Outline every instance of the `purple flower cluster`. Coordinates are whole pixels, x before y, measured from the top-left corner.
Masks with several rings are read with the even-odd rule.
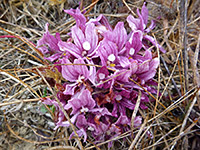
[[[111,27],[105,16],[101,15],[95,19],[90,19],[85,17],[78,8],[76,9],[65,10],[65,12],[72,16],[76,20],[76,24],[71,28],[70,37],[67,41],[62,41],[58,33],[55,37],[50,34],[48,30],[48,23],[46,26],[46,32],[37,44],[38,49],[44,54],[51,55],[45,58],[55,64],[62,64],[55,67],[62,75],[64,80],[61,84],[62,88],[56,93],[58,98],[69,115],[73,124],[78,128],[77,132],[79,136],[84,136],[84,141],[86,141],[88,133],[97,141],[103,141],[117,136],[122,133],[130,130],[131,122],[131,115],[135,107],[139,92],[141,90],[141,98],[140,109],[147,109],[146,103],[150,102],[147,91],[154,94],[157,92],[151,85],[156,85],[152,79],[155,75],[159,62],[159,58],[153,58],[151,50],[149,48],[152,44],[157,47],[163,52],[165,52],[163,48],[156,43],[155,39],[147,34],[156,26],[153,20],[148,28],[147,26],[148,18],[148,11],[144,3],[141,13],[137,10],[139,18],[135,18],[131,15],[127,16],[127,21],[131,30],[128,34],[123,22],[118,22],[114,28]],[[70,126],[69,122],[65,117],[63,113],[55,99],[46,98],[42,101],[48,105],[54,105],[56,109],[54,113],[57,115],[56,124],[56,128],[61,126],[66,127]],[[134,121],[134,126],[139,127],[142,122],[141,116],[137,116]],[[142,86],[139,86],[130,80],[133,80]],[[72,132],[71,136],[75,135]]]

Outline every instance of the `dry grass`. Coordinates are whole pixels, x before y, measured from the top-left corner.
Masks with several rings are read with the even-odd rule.
[[[52,150],[59,149],[106,149],[106,145],[109,141],[95,145],[90,140],[85,143],[81,143],[81,138],[68,139],[69,135],[69,131],[64,128],[53,131],[53,114],[49,113],[42,114],[41,109],[43,105],[39,99],[44,95],[47,85],[41,68],[48,67],[46,62],[37,50],[34,45],[44,32],[44,26],[47,21],[50,25],[50,33],[54,34],[60,31],[62,39],[67,39],[67,34],[74,21],[61,10],[66,9],[78,7],[78,0],[50,0],[46,1],[32,0],[1,0],[0,7],[0,48],[0,149],[47,149]],[[140,113],[144,119],[140,129],[133,129],[135,139],[130,139],[131,132],[124,133],[113,140],[115,141],[112,149],[147,149],[160,150],[158,149],[170,150],[174,149],[181,150],[189,149],[194,150],[200,149],[200,99],[199,95],[200,79],[199,73],[200,23],[200,13],[199,8],[200,0],[188,0],[188,6],[185,11],[183,2],[177,3],[172,0],[165,1],[159,0],[148,0],[148,8],[150,11],[150,19],[156,19],[159,15],[161,18],[158,22],[158,27],[151,33],[163,46],[168,52],[164,54],[159,54],[159,51],[156,52],[161,61],[156,78],[158,85],[158,92],[163,93],[152,96],[156,101],[150,104],[148,110],[140,110],[134,111],[133,119],[136,113]],[[92,0],[80,4],[89,11],[86,15],[97,16],[101,13],[107,16],[113,25],[120,20],[125,20],[126,16],[131,13],[134,15],[136,8],[141,8],[143,1],[132,1],[118,0],[114,2],[111,0],[100,0],[97,4]],[[152,131],[154,138],[150,139],[145,136],[148,130]],[[49,96],[55,95],[54,90],[51,88]],[[3,35],[11,35],[10,38],[3,38]]]

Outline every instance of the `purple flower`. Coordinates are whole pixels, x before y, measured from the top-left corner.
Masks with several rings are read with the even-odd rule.
[[[96,118],[100,119],[101,117],[110,115],[111,117],[111,113],[105,108],[95,108],[96,104],[94,100],[91,95],[90,91],[86,90],[87,89],[82,89],[81,91],[73,96],[71,100],[69,100],[67,105],[65,105],[64,109],[68,110],[72,107],[72,111],[70,115],[75,115],[71,118],[75,117],[74,118],[72,121],[74,123],[76,119],[76,125],[79,129],[77,132],[79,136],[85,135],[84,136],[84,141],[86,141],[87,137],[86,131],[88,130],[95,133],[98,132],[98,134],[100,129],[101,131],[104,125],[104,124],[101,123],[97,125],[95,122],[95,118]],[[69,125],[68,121],[64,122],[63,122],[62,126],[65,125]],[[88,114],[87,116],[91,119],[86,119],[86,115],[85,117],[86,112]],[[71,137],[75,133],[72,133]],[[90,122],[91,120],[93,117],[92,122]],[[91,116],[96,116],[94,117]]]
[[[142,67],[145,71],[144,70],[142,74],[141,71],[139,75],[138,73],[138,77],[145,82],[154,77],[156,73],[156,70],[159,64],[159,59],[157,58],[152,59],[150,62],[149,62],[147,67],[145,68],[149,68],[145,70],[144,67]],[[145,64],[144,66],[146,66]]]
[[[145,5],[145,3],[144,3],[142,8],[141,11],[141,15],[138,8],[137,11],[137,13],[139,17],[140,18],[135,18],[131,15],[130,14],[127,18],[127,22],[129,23],[129,25],[133,31],[141,30],[143,33],[145,29],[148,21],[148,10]]]
[[[126,18],[129,26],[132,30],[128,34],[123,22],[119,22],[112,28],[105,16],[101,15],[93,20],[85,17],[78,8],[76,9],[65,10],[65,12],[72,16],[76,20],[76,24],[71,29],[70,36],[66,41],[62,41],[58,33],[55,37],[50,34],[48,30],[48,23],[46,26],[46,32],[37,44],[38,48],[44,54],[50,55],[47,59],[51,61],[58,70],[56,73],[62,74],[62,89],[57,88],[57,97],[69,115],[71,123],[76,126],[76,131],[79,137],[83,136],[85,142],[90,134],[96,143],[111,139],[119,135],[124,132],[129,131],[131,127],[131,121],[130,114],[133,113],[138,97],[140,91],[141,93],[140,109],[147,109],[146,103],[152,102],[148,93],[156,94],[157,92],[154,86],[157,86],[153,80],[159,64],[159,58],[153,58],[152,53],[149,47],[153,45],[158,47],[162,52],[166,51],[156,42],[156,40],[147,34],[156,26],[153,20],[147,28],[148,18],[148,11],[144,3],[140,12],[137,8],[138,19],[130,15]],[[56,125],[55,129],[61,126],[66,127],[70,126],[69,119],[67,121],[56,100],[47,98],[42,100],[46,104],[55,106]],[[139,128],[142,122],[142,116],[136,116],[134,122],[134,127]],[[72,131],[70,138],[76,134]],[[53,89],[57,82],[51,85]],[[110,148],[113,142],[108,142]]]
[[[93,131],[94,137],[96,137],[97,141],[96,139],[96,143],[99,141],[105,141],[106,132],[107,132],[109,128],[109,124],[107,124],[100,122],[100,123],[97,127],[96,125],[96,129],[94,133]]]
[[[135,54],[131,60],[130,58],[130,70],[132,71],[132,75],[134,75],[133,79],[134,78],[136,81],[139,77],[140,78],[142,86],[145,82],[146,82],[154,77],[156,73],[156,70],[159,64],[159,59],[157,58],[152,59],[152,55],[151,51],[147,50],[146,52],[145,50],[144,56],[139,55]]]
[[[55,37],[49,33],[48,28],[49,24],[47,22],[45,29],[46,27],[46,33],[44,33],[42,38],[39,40],[38,40],[37,44],[37,48],[44,54],[49,54],[53,55],[45,59],[52,61],[50,62],[52,62],[60,57],[63,53],[60,49],[58,45],[58,44],[61,40],[60,38],[60,34],[58,33],[56,33]]]
[[[129,82],[129,78],[131,75],[131,70],[123,69],[122,70],[116,71],[113,76],[115,77],[116,76],[115,80],[116,78],[116,81],[127,83],[125,82]]]
[[[120,127],[122,133],[124,131],[125,132],[130,130],[131,120],[125,115],[120,115],[120,116],[116,122],[115,121],[115,126],[116,124],[119,128]],[[135,128],[140,126],[142,122],[142,120],[141,116],[136,116],[134,122],[134,126]]]
[[[90,24],[87,24],[84,31],[83,31],[76,25],[72,27],[72,39],[73,39],[75,44],[74,44],[70,42],[62,42],[62,41],[58,44],[61,50],[66,51],[67,51],[77,58],[86,57],[90,57],[94,56],[96,51],[98,40],[97,31],[96,33],[95,25],[92,23],[88,23]]]
[[[75,9],[65,10],[63,11],[65,12],[72,16],[76,21],[76,25],[82,29],[84,29],[86,22],[86,18],[85,17],[81,12],[79,8]]]
[[[75,59],[73,63],[73,64],[67,59],[62,59],[62,74],[65,79],[72,82],[82,82],[82,80],[87,80],[89,76],[89,71],[86,65],[84,65],[85,63],[83,59],[79,58],[80,59]],[[65,64],[67,65],[64,65]]]
[[[79,83],[73,83],[71,84],[66,84],[65,86],[65,90],[62,92],[66,95],[74,95],[74,92],[77,87],[77,84]]]
[[[148,10],[145,5],[145,3],[144,3],[141,10],[141,15],[138,8],[137,11],[137,13],[139,17],[140,18],[135,18],[131,15],[130,14],[127,18],[127,21],[133,32],[134,35],[135,32],[142,31],[143,35],[143,38],[141,39],[145,39],[149,41],[156,47],[158,47],[163,53],[167,52],[162,48],[162,46],[157,43],[154,38],[148,35],[144,35],[144,33],[147,33],[151,31],[155,26],[155,21],[152,21],[150,26],[146,30],[146,26],[148,21]]]
[[[53,36],[49,33],[48,28],[49,24],[47,22],[45,29],[46,27],[46,33],[44,33],[42,39],[38,40],[37,45],[38,49],[44,54],[51,52],[56,52],[60,51],[60,50],[57,44],[58,44],[59,41],[61,41],[59,33],[56,33],[56,37]]]
[[[140,116],[136,116],[134,122],[134,127],[139,127],[142,123],[142,117]]]
[[[107,89],[107,88],[111,87],[111,85],[113,81],[112,80],[106,81],[110,78],[109,73],[109,72],[106,66],[101,67],[97,72],[96,75],[96,82],[97,84],[95,85],[98,85],[98,88],[103,88]]]
[[[112,29],[106,17],[101,14],[95,19],[91,19],[87,22],[90,23],[94,23],[97,27],[98,32],[103,35],[108,31],[112,31]]]
[[[85,131],[88,130],[92,132],[99,132],[98,130],[98,126],[102,125],[101,124],[101,122],[99,122],[99,120],[95,122],[95,118],[99,118],[100,120],[100,117],[107,115],[111,115],[109,111],[104,108],[103,110],[101,107],[101,111],[98,112],[100,116],[91,117],[93,113],[94,112],[96,113],[98,111],[94,110],[96,111],[91,111],[89,109],[89,116],[87,120],[86,121],[86,116],[84,114],[80,114],[77,118],[76,125],[79,129],[84,129]],[[92,117],[92,121],[91,119]],[[101,113],[102,112],[104,113]]]
[[[67,110],[71,108],[72,108],[72,110],[71,114],[75,114],[79,112],[80,113],[88,112],[90,110],[94,108],[96,104],[94,100],[91,95],[90,91],[84,89],[75,97],[73,97],[70,101],[69,99],[67,106],[66,104],[64,108]]]
[[[113,31],[109,31],[109,29],[104,35],[106,39],[111,41],[117,45],[118,51],[121,51],[127,40],[127,35],[126,31],[124,27],[124,23],[122,22],[118,22]]]
[[[129,56],[133,56],[133,55],[138,53],[142,47],[142,43],[143,33],[141,31],[137,31],[137,32],[132,33],[130,38],[128,42],[127,41],[125,48],[126,46],[126,55]]]
[[[135,106],[135,104],[134,104],[129,100],[130,98],[130,92],[131,91],[127,90],[124,89],[123,91],[119,92],[115,92],[115,99],[116,100],[112,101],[113,107],[112,114],[113,116],[118,117],[118,115],[120,114],[124,114],[125,116],[126,112],[125,114],[125,109],[127,108],[131,110],[134,110]],[[119,112],[119,114],[117,113]]]
[[[70,42],[66,42],[60,41],[58,44],[59,48],[63,51],[69,52],[69,53],[77,58],[82,58],[81,52],[78,48],[77,46]]]
[[[104,40],[100,42],[100,46],[99,46],[97,51],[99,56],[100,56],[102,66],[105,66],[114,67],[118,61],[117,59],[118,53],[117,47],[116,44],[108,40],[104,39]]]
[[[86,142],[87,136],[86,129],[87,131],[88,125],[87,121],[84,115],[79,115],[77,118],[78,122],[77,120],[76,125],[79,129],[79,130],[75,132],[77,132],[79,137],[83,135],[84,137],[84,142]],[[70,136],[74,135],[74,132],[70,135]]]
[[[107,68],[105,67],[107,66],[104,66],[102,67],[98,70],[96,74],[97,78],[97,80],[98,82],[106,78],[109,74],[109,72]]]
[[[152,36],[147,35],[146,34],[143,38],[151,42],[154,46],[159,48],[161,52],[162,51],[164,53],[167,51],[160,45],[158,43]]]
[[[85,31],[83,34],[82,30],[79,29],[78,26],[74,26],[72,29],[72,37],[76,46],[78,47],[81,52],[82,57],[83,56],[86,56],[92,54],[95,49],[97,46],[98,38],[95,28],[94,24],[90,23],[91,24],[87,24],[86,27]]]
[[[71,119],[70,119],[72,123],[76,123],[75,122],[77,118],[80,114],[85,113],[94,108],[96,104],[94,100],[91,95],[90,91],[86,90],[88,89],[82,88],[80,92],[78,92],[74,95],[72,96],[70,100],[68,100],[68,102],[64,107],[65,111],[66,110],[72,109],[71,115],[72,115]],[[62,126],[67,126],[68,128],[69,124],[70,126],[69,121],[65,121],[57,123],[57,127]]]
[[[138,69],[139,65],[138,66],[138,61],[133,59],[130,60],[131,64],[130,62],[130,68],[132,75],[135,74]]]
[[[114,123],[119,126],[120,125],[130,125],[130,119],[125,115],[120,115],[120,116],[116,122]]]

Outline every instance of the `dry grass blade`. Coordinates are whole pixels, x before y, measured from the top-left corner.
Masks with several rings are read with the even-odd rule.
[[[133,131],[134,128],[134,121],[139,108],[141,99],[141,91],[139,91],[139,92],[136,104],[134,110],[132,114],[131,121],[131,127]],[[133,138],[133,135],[132,136]]]
[[[137,16],[136,15],[129,6],[126,2],[125,0],[122,0],[125,5],[129,10],[132,14],[133,16]]]
[[[153,144],[143,149],[144,150],[146,150],[147,148],[147,150],[159,144],[159,142],[167,136],[169,136],[169,134],[170,134],[175,131],[175,130],[181,126],[181,125],[182,124],[178,125],[172,129],[166,134],[159,139]]]
[[[179,96],[181,97],[181,95],[180,90],[179,90],[175,81],[173,77],[171,79],[174,86]],[[171,75],[171,74],[167,66],[165,61],[162,56],[160,58],[162,62],[163,63],[166,70],[169,76]]]
[[[89,5],[89,6],[83,9],[83,11],[88,9],[88,11],[85,14],[88,14],[98,2],[99,0],[94,0],[92,1],[92,4]],[[89,8],[89,9],[88,8]]]
[[[200,77],[197,65],[198,65],[199,50],[200,48],[200,33],[199,35],[196,47],[194,54],[190,48],[189,55],[192,69],[194,70],[193,75],[194,78],[193,79],[194,85],[197,85],[195,86],[200,87]],[[197,102],[200,110],[200,99],[198,95],[197,97]]]
[[[159,96],[159,101],[160,101],[164,93],[167,88],[169,83],[172,78],[174,72],[176,68],[176,66],[178,62],[179,57],[181,52],[179,52],[176,59],[176,63],[175,63],[172,71],[166,85],[160,97]]]
[[[186,100],[188,100],[186,99],[194,95],[199,90],[195,88],[197,87],[194,87],[194,89],[192,89],[186,93],[184,94],[186,95],[184,95],[176,101],[169,106],[163,111],[154,117],[147,121],[150,122],[154,120],[154,119],[159,118],[165,114],[169,112],[175,108],[176,108],[177,105]]]
[[[196,95],[195,95],[193,100],[188,110],[187,114],[186,114],[183,122],[180,130],[179,136],[181,136],[183,133],[184,128],[186,125],[187,121],[192,109],[193,109],[194,106],[197,100]],[[173,143],[175,144],[171,147],[173,148],[174,147],[176,143]],[[198,91],[197,92],[198,94]]]
[[[144,120],[144,121],[141,127],[140,127],[139,131],[136,135],[132,142],[131,143],[131,144],[128,150],[132,150],[134,147],[137,141],[141,135],[146,125],[148,117]]]
[[[173,150],[175,145],[177,141],[183,137],[184,135],[189,134],[190,134],[191,131],[189,130],[193,129],[191,128],[195,126],[200,119],[200,117],[198,118],[196,118],[198,119],[194,122],[186,129],[180,134],[177,136],[175,138],[171,144],[163,150],[170,148],[168,147],[171,146],[170,150]]]
[[[20,136],[14,131],[13,130],[8,123],[6,117],[4,113],[4,117],[6,125],[9,131],[10,132],[17,138],[23,141],[30,143],[39,144],[52,142],[56,142],[65,140],[67,139],[60,139],[49,141],[50,140],[46,141],[43,141],[41,142],[28,140]]]
[[[20,40],[25,43],[31,48],[39,55],[42,60],[39,61],[42,62],[45,64],[45,62],[43,54],[36,48],[35,47],[31,42],[24,38],[16,34],[1,27],[0,28],[0,29],[8,33],[9,34],[13,35],[14,36]],[[33,57],[37,59],[39,59],[34,56]]]
[[[45,150],[79,150],[77,148],[70,146],[56,146],[54,147],[48,148]]]
[[[23,30],[28,32],[32,32],[37,35],[41,36],[42,34],[36,30],[28,28],[23,27],[9,22],[3,21],[5,20],[0,20],[0,23],[10,25],[16,28],[19,28]]]
[[[0,42],[14,48],[15,49],[16,49],[26,54],[31,56],[32,57],[36,60],[37,60],[42,63],[43,63],[43,61],[35,56],[20,48],[5,42]]]
[[[179,32],[180,30],[180,39],[179,37],[180,43],[179,41],[180,45],[180,49],[181,48],[183,52],[180,54],[182,54],[181,57],[182,61],[181,59],[183,69],[182,69],[184,73],[184,79],[183,77],[184,85],[184,92],[187,92],[188,88],[188,60],[187,45],[188,41],[187,40],[187,11],[188,1],[186,0],[181,0],[179,7],[180,7],[180,11],[179,14],[180,18],[179,22],[180,21],[179,25],[180,27]]]
[[[32,92],[38,97],[40,97],[36,91],[27,84],[18,78],[16,77],[12,74],[4,71],[5,70],[0,69],[0,74],[7,76],[11,79],[21,84],[31,92]]]
[[[8,105],[17,104],[23,102],[34,102],[41,101],[41,98],[38,98],[34,99],[26,99],[22,100],[24,99],[20,100],[17,100],[12,102],[8,102],[0,103],[0,107]]]

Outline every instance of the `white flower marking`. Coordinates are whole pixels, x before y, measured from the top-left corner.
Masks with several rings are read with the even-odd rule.
[[[132,55],[135,53],[135,49],[134,48],[130,48],[129,54]]]
[[[84,56],[88,53],[86,51],[82,51],[82,56]]]
[[[114,54],[110,54],[108,57],[108,60],[112,62],[115,61],[115,57],[116,58]]]
[[[82,107],[82,109],[80,110],[83,114],[83,112],[88,112],[90,110],[88,108]]]
[[[80,83],[84,82],[82,80],[86,79],[85,78],[84,76],[79,76],[77,81],[75,82]]]
[[[101,80],[105,78],[105,74],[101,73],[99,73],[99,77]]]
[[[88,51],[91,49],[91,46],[89,42],[87,41],[86,41],[82,44],[84,49]]]
[[[89,125],[88,130],[93,131],[94,131],[94,128],[90,126]]]
[[[117,95],[115,99],[118,101],[122,99],[122,96],[121,95]]]

